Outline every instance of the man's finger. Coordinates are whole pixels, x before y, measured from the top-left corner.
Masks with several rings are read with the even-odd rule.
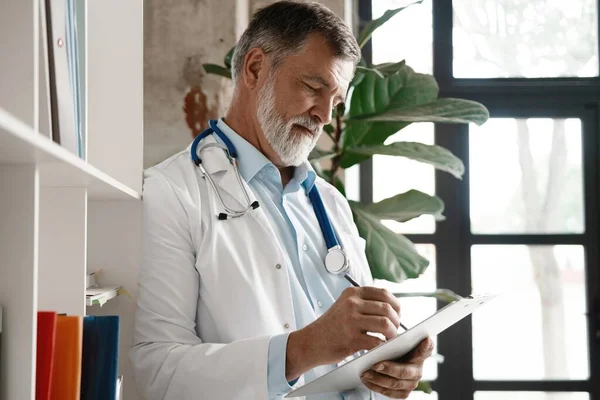
[[[362,299],[367,300],[372,300],[384,302],[389,303],[398,315],[400,316],[400,306],[398,301],[394,295],[390,292],[385,289],[381,288],[371,287],[361,287],[359,292]]]
[[[384,361],[373,366],[372,371],[378,374],[385,375],[394,379],[394,380],[419,381],[422,377],[422,369],[421,365],[410,363],[401,363],[389,361]]]
[[[432,355],[434,344],[430,338],[426,338],[415,348],[406,360],[407,363],[421,364]]]
[[[382,387],[371,382],[367,380],[363,380],[364,385],[370,390],[383,395],[389,398],[398,399],[407,399],[411,392],[403,390],[395,390]]]
[[[412,391],[417,387],[421,376],[421,372],[411,370],[417,366],[405,364],[407,368],[405,372],[398,373],[401,375],[410,376],[413,378],[399,378],[389,375],[369,370],[362,375],[360,379],[368,381],[382,387],[394,390],[403,390]]]
[[[358,318],[356,326],[364,332],[380,333],[385,336],[386,339],[389,340],[397,336],[397,328],[391,320],[383,316],[363,315]]]
[[[368,300],[364,300],[361,305],[359,312],[366,315],[375,315],[384,316],[391,320],[397,329],[400,325],[400,318],[398,314],[389,303],[380,301]]]

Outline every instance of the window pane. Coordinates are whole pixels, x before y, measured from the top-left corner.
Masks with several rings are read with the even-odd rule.
[[[598,58],[598,13],[597,0],[456,0],[453,2],[454,14],[453,44],[454,48],[454,76],[461,78],[526,77],[585,77],[598,76],[599,71]]]
[[[418,278],[407,280],[401,283],[395,283],[383,280],[375,280],[375,286],[385,288],[394,293],[426,293],[436,291],[436,257],[435,246],[432,244],[415,244],[417,250],[421,255],[429,260],[430,264],[425,273]],[[409,328],[419,323],[436,312],[437,305],[435,298],[419,297],[411,297],[407,298],[400,298],[399,301],[401,308],[401,319],[403,324]],[[423,380],[430,381],[436,379],[437,375],[437,362],[434,358],[430,358],[424,363]],[[434,353],[437,352],[437,337],[432,338],[435,345]]]
[[[435,172],[432,166],[401,157],[374,155],[373,160],[373,200],[376,202],[396,195],[414,189],[433,195],[435,191]],[[434,144],[434,126],[430,123],[413,123],[387,139],[385,144],[401,141],[407,141]],[[382,221],[387,227],[398,233],[435,233],[435,221],[432,215],[424,215],[404,223],[393,221]]]
[[[517,392],[497,391],[499,392],[475,392],[475,400],[504,400],[508,399],[513,400],[590,400],[589,393],[575,392]]]
[[[577,119],[548,119],[542,118],[520,119],[499,119],[495,118],[480,127],[471,126],[469,135],[471,228],[474,233],[583,233],[584,227],[581,120]]]
[[[372,37],[372,56],[374,64],[389,62],[398,62],[403,60],[417,72],[431,74],[433,73],[432,18],[432,0],[425,0],[420,4],[413,5],[401,11],[385,24],[376,30]],[[402,0],[372,0],[372,13],[373,19],[379,18],[385,11],[405,6],[414,1]]]
[[[573,245],[541,246],[510,246],[480,245],[472,247],[472,283],[474,293],[499,292],[504,294],[473,315],[473,348],[474,378],[481,380],[514,380],[587,379],[589,375],[587,322],[586,317],[584,250],[582,246]]]

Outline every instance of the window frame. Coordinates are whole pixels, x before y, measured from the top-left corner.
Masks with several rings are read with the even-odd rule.
[[[550,118],[574,117],[582,120],[585,232],[581,234],[473,234],[470,229],[469,168],[469,125],[435,124],[435,143],[448,149],[465,162],[466,171],[462,180],[458,180],[441,171],[435,170],[435,193],[444,200],[446,221],[437,224],[433,234],[406,234],[412,242],[435,244],[437,260],[437,286],[465,294],[471,291],[471,246],[478,244],[578,244],[584,247],[586,266],[586,300],[588,316],[588,341],[590,377],[586,380],[506,381],[476,381],[473,376],[472,328],[470,316],[438,336],[438,351],[446,357],[446,362],[438,365],[438,377],[432,384],[439,400],[474,399],[474,391],[527,391],[588,392],[591,399],[600,398],[600,380],[592,378],[600,375],[600,299],[599,242],[600,215],[598,208],[600,193],[600,78],[453,78],[453,6],[450,0],[432,0],[433,18],[433,73],[439,85],[441,97],[457,97],[481,102],[489,109],[491,118],[545,117]],[[371,158],[360,164],[359,183],[361,203],[373,202],[373,163]],[[359,29],[372,18],[371,0],[358,0]],[[368,63],[372,60],[372,48],[370,42],[363,49],[363,56]],[[598,52],[600,55],[600,20],[598,26]],[[600,0],[598,0],[598,16],[600,12]],[[438,302],[438,309],[445,304]]]

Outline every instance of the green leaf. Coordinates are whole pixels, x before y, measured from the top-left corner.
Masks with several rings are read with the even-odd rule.
[[[411,190],[386,199],[379,202],[366,205],[364,209],[382,220],[394,220],[400,222],[405,222],[425,214],[429,214],[434,215],[437,220],[444,220],[442,213],[444,209],[444,203],[438,196],[431,196],[417,190]]]
[[[448,150],[440,146],[435,145],[431,145],[415,142],[397,142],[387,145],[381,145],[363,146],[346,149],[346,153],[368,156],[377,154],[404,157],[432,165],[438,169],[447,172],[460,179],[464,173],[464,165],[462,161]]]
[[[427,381],[419,381],[419,382],[416,388],[415,387],[415,391],[420,391],[424,392],[428,394],[431,394],[433,390],[432,391],[431,383]]]
[[[229,78],[231,79],[231,75],[230,70],[222,66],[214,64],[203,64],[203,66],[205,70],[208,74],[213,74],[218,75]]]
[[[395,63],[386,63],[375,65],[372,67],[376,70],[387,76],[396,73],[404,68],[405,64],[405,60]]]
[[[410,124],[409,122],[377,122],[357,120],[356,116],[380,114],[390,109],[429,103],[437,99],[439,89],[437,83],[433,77],[429,75],[415,73],[409,66],[403,65],[395,74],[382,78],[374,74],[364,74],[364,78],[354,89],[351,96],[349,111],[346,118],[350,120],[344,131],[344,139],[340,145],[345,148],[361,145],[382,144],[390,136]],[[347,168],[367,158],[356,154],[344,154],[340,161],[341,168]]]
[[[367,67],[358,66],[357,65],[356,70],[363,73],[373,73],[382,78],[385,78],[384,74],[376,69]]]
[[[231,70],[232,64],[232,60],[233,54],[235,50],[235,46],[233,46],[228,52],[225,57],[224,60],[224,65],[225,65],[227,69]]]
[[[366,240],[366,254],[374,279],[383,279],[394,282],[401,282],[407,279],[416,278],[422,274],[430,263],[418,253],[413,243],[403,236],[395,233],[383,225],[376,216],[363,209],[359,202],[349,201],[360,236]]]
[[[309,162],[310,161],[318,161],[333,158],[336,154],[335,152],[330,150],[326,150],[315,147],[311,152],[308,157]]]
[[[400,298],[426,297],[432,297],[447,303],[451,303],[462,298],[463,297],[448,289],[438,289],[433,292],[424,292],[402,293],[394,293],[394,296]]]
[[[387,10],[382,16],[367,23],[360,33],[357,39],[358,44],[361,48],[368,42],[374,31],[385,23],[398,13],[411,5],[421,3],[422,0],[416,2],[404,7],[396,8],[398,9]]]
[[[477,102],[468,100],[452,98],[444,98],[429,103],[390,109],[384,112],[377,114],[356,116],[346,121],[350,123],[354,120],[366,121],[391,122],[426,122],[449,123],[475,123],[480,126],[489,119],[489,112],[486,107]]]
[[[353,78],[349,85],[348,89],[348,93],[357,85],[361,82],[364,77],[365,73],[361,71],[357,68],[360,66],[361,67],[367,67],[367,64],[363,58],[361,58],[358,64]]]

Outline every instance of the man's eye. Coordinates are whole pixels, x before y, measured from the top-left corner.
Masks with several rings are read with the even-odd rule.
[[[309,91],[314,92],[316,92],[320,89],[310,86],[310,85],[305,83],[304,85]]]

